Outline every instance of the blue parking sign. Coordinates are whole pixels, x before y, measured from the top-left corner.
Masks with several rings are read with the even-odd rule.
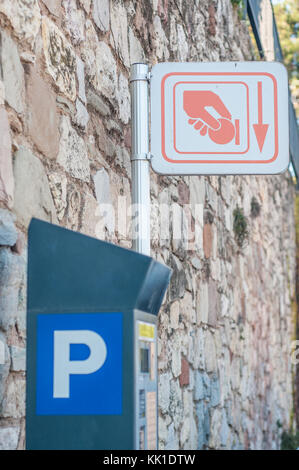
[[[123,313],[92,313],[90,314],[37,314],[37,360],[36,383],[36,415],[122,415],[122,372],[123,364],[122,351]]]

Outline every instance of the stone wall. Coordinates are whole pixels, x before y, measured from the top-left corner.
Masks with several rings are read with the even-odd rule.
[[[215,61],[252,59],[251,45],[245,24],[233,9],[230,0],[122,0],[0,0],[1,41],[0,46],[1,81],[0,88],[0,341],[5,344],[5,363],[0,366],[0,449],[24,449],[25,389],[26,231],[32,216],[129,247],[132,243],[107,214],[100,236],[98,226],[103,218],[99,207],[111,204],[116,211],[130,202],[130,124],[129,63],[146,60],[151,64],[161,61]],[[160,207],[167,205],[180,212],[187,207],[190,215],[181,224],[195,224],[194,206],[202,207],[199,244],[191,246],[184,237],[154,236],[152,242],[152,255],[173,268],[173,278],[160,315],[159,328],[159,419],[160,447],[165,449],[240,448],[278,448],[281,429],[291,426],[292,407],[292,365],[290,361],[290,345],[295,329],[292,311],[295,265],[294,190],[290,175],[267,177],[164,177],[151,173],[151,186],[153,234],[164,224]],[[238,215],[248,224],[244,234],[234,232],[234,221]]]

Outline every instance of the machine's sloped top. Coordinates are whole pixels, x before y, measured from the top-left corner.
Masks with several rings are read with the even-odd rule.
[[[37,219],[32,219],[29,229],[28,264],[28,310],[43,313],[109,311],[117,311],[133,309],[138,309],[157,315],[170,279],[171,271],[168,267],[148,257],[127,249],[83,235]]]

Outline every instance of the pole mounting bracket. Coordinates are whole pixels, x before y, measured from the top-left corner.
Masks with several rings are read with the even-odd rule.
[[[151,71],[143,73],[138,70],[134,69],[133,70],[131,69],[130,83],[136,81],[148,81],[146,82],[150,83],[151,75]]]
[[[150,153],[138,153],[131,156],[131,161],[140,160],[145,160],[150,161],[152,158],[152,154]]]

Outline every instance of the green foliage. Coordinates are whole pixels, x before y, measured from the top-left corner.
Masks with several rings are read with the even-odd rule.
[[[295,433],[289,433],[284,431],[282,434],[281,439],[281,450],[296,450],[299,446],[299,431],[298,431]]]
[[[299,107],[298,103],[299,95],[299,4],[298,0],[285,0],[274,6],[275,17],[279,34],[280,41],[285,63],[289,73],[290,86],[294,100],[294,103],[297,115],[299,118]]]
[[[242,209],[237,206],[233,213],[233,228],[235,236],[236,241],[238,245],[240,248],[244,247],[248,240],[249,234],[248,227],[248,223],[247,219],[244,214],[243,209]]]
[[[240,19],[244,18],[243,17],[244,11],[244,1],[242,0],[231,0],[232,5],[238,10],[238,14]]]

